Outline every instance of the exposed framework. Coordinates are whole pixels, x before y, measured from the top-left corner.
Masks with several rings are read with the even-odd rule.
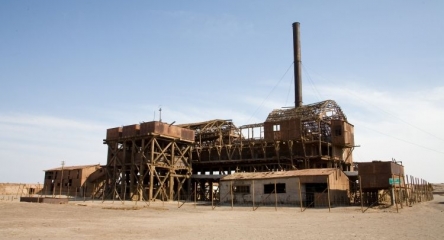
[[[159,122],[151,122],[127,126],[120,128],[108,129],[107,139],[103,142],[108,145],[107,178],[106,194],[107,198],[113,198],[139,200],[152,200],[156,199],[167,200],[177,199],[180,194],[186,195],[186,191],[190,187],[184,187],[184,183],[191,176],[191,161],[190,157],[191,149],[191,145],[194,140],[189,138],[195,134],[191,131],[186,131],[171,125]]]
[[[245,125],[238,128],[229,120],[222,120],[218,119],[204,122],[178,125],[183,128],[195,130],[195,141],[192,153],[193,174],[200,175],[217,173],[222,175],[234,172],[274,171],[295,169],[318,168],[339,168],[343,170],[350,170],[352,164],[353,136],[353,126],[347,122],[346,117],[339,106],[332,99],[291,109],[277,109],[272,111],[264,123],[260,123]],[[195,180],[202,190],[200,198],[211,195],[203,189],[212,189],[214,178],[200,178]]]

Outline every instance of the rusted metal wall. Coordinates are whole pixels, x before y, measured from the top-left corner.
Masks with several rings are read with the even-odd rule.
[[[301,126],[300,119],[296,118],[297,119],[292,119],[284,120],[277,122],[265,122],[264,125],[264,137],[266,141],[284,141],[300,139],[301,136],[300,127]],[[279,131],[274,131],[274,125],[279,125]]]
[[[140,133],[141,135],[145,135],[152,134],[152,133],[161,135],[168,136],[175,138],[179,138],[183,140],[190,141],[194,141],[195,136],[193,130],[187,129],[160,122],[154,121],[155,122],[150,122],[142,123],[140,126]]]
[[[124,126],[122,130],[122,137],[124,138],[129,137],[133,137],[139,135],[140,127],[140,125],[139,124],[136,124],[132,125]]]
[[[333,145],[345,147],[350,147],[354,146],[354,126],[342,120],[333,120],[331,121],[332,141]]]
[[[115,127],[117,128],[113,128],[107,129],[107,133],[106,138],[108,140],[114,140],[120,138],[122,133],[122,127]]]
[[[397,178],[404,175],[404,166],[398,164],[394,162],[388,161],[384,162],[380,161],[375,161],[369,162],[358,163],[359,174],[361,177],[362,185],[361,185],[363,189],[386,189],[390,188],[389,179],[393,177]],[[403,182],[401,179],[401,183]]]

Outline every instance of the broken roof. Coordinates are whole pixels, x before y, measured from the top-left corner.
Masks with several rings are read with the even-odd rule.
[[[346,117],[339,105],[335,101],[331,100],[326,100],[319,102],[300,106],[296,108],[275,109],[267,116],[266,122],[275,122],[283,120],[299,118],[303,121],[310,120],[342,120],[347,121]]]

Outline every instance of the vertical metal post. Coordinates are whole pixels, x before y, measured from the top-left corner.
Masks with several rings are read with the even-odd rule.
[[[395,204],[397,212],[397,213],[399,212],[398,205],[396,199],[395,188],[396,184],[395,186],[394,182],[391,184],[392,190],[392,195],[394,199]],[[394,180],[394,174],[392,174],[392,176],[393,182]]]

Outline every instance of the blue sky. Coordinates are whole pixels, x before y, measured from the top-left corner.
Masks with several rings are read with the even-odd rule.
[[[292,68],[285,74],[292,63],[292,22],[300,22],[303,71],[303,100],[305,104],[332,99],[340,105],[351,123],[355,125],[355,142],[362,146],[354,151],[354,161],[388,160],[392,158],[404,162],[406,173],[434,182],[444,182],[442,171],[444,155],[444,108],[442,104],[444,97],[444,2],[438,1],[245,1],[0,1],[0,132],[0,182],[42,182],[43,170],[59,166],[62,160],[68,165],[106,163],[106,146],[102,144],[106,129],[155,119],[156,110],[162,106],[162,121],[180,123],[197,122],[216,118],[232,119],[236,125],[263,122],[272,109],[294,105]]]

